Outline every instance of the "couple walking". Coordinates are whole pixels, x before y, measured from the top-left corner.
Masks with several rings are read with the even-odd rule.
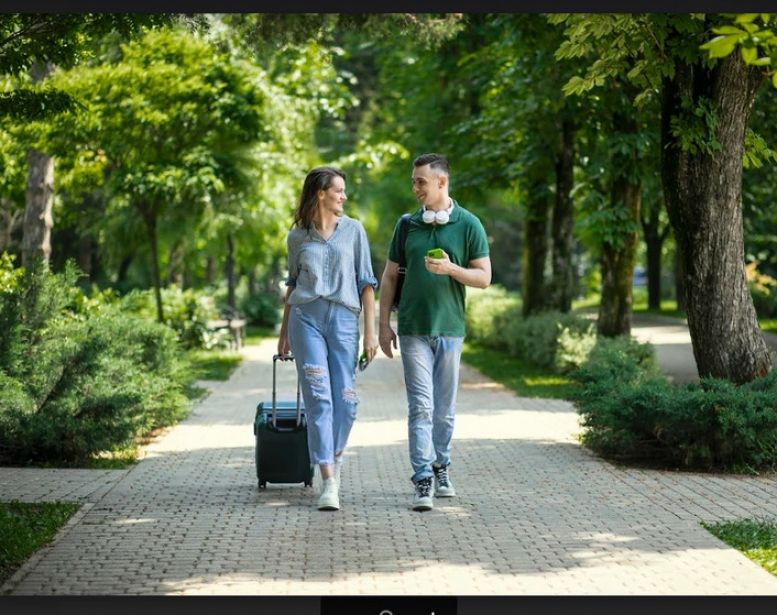
[[[277,353],[294,355],[308,418],[308,449],[320,483],[319,510],[338,510],[340,478],[343,456],[357,412],[356,372],[359,352],[359,314],[363,314],[363,353],[367,362],[373,361],[379,347],[389,359],[400,346],[407,394],[409,458],[412,469],[413,510],[424,511],[433,509],[433,497],[451,497],[456,494],[449,474],[461,351],[465,335],[465,308],[466,286],[486,288],[492,279],[488,240],[480,220],[449,196],[450,167],[445,157],[433,153],[420,156],[413,161],[412,187],[421,208],[411,215],[405,246],[406,275],[397,316],[397,333],[390,325],[391,308],[399,279],[399,222],[395,227],[380,285],[379,332],[375,331],[375,292],[379,283],[373,272],[369,243],[362,223],[345,215],[346,175],[338,169],[322,166],[308,172],[287,238],[288,264],[287,287]],[[427,254],[434,249],[442,249],[432,257]]]

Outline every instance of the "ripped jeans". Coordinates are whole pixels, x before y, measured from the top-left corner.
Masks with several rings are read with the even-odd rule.
[[[324,464],[334,464],[334,455],[345,449],[356,415],[359,401],[356,391],[356,378],[355,373],[359,347],[360,334],[357,314],[340,304],[322,299],[317,299],[309,303],[291,306],[289,316],[289,341],[294,357],[305,406],[308,426],[308,445],[311,463],[315,465]]]

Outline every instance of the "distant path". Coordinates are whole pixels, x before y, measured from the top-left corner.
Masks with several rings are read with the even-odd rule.
[[[650,342],[655,348],[658,361],[670,380],[679,384],[698,381],[698,373],[687,324],[685,320],[663,316],[648,315],[640,314],[634,314],[632,321],[632,335],[641,342]],[[763,333],[767,344],[777,355],[777,335],[769,333]]]

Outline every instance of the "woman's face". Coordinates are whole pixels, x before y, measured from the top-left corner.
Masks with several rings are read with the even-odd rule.
[[[345,189],[345,182],[340,176],[334,176],[332,183],[328,189],[319,191],[319,207],[325,212],[330,212],[338,216],[342,215],[344,211],[343,203],[347,200]]]

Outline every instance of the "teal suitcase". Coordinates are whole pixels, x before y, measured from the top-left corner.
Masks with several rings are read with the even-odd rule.
[[[307,422],[304,404],[301,399],[300,389],[298,380],[296,401],[278,401],[276,390],[276,371],[278,361],[284,362],[293,361],[293,356],[273,355],[273,366],[272,400],[260,402],[257,406],[254,423],[256,472],[259,488],[265,490],[267,483],[304,483],[305,487],[313,486],[313,467],[310,462],[307,438]]]

